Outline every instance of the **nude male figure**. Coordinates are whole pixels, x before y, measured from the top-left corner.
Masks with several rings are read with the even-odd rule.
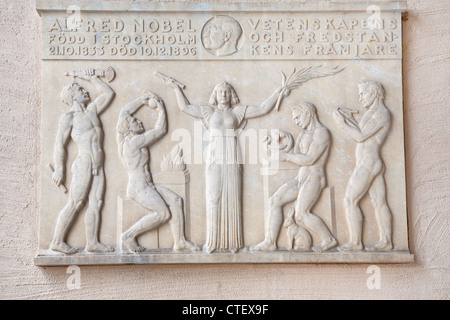
[[[137,237],[143,233],[157,228],[169,221],[174,239],[174,251],[188,250],[197,252],[200,248],[185,239],[184,230],[183,199],[171,190],[153,183],[149,167],[150,161],[150,154],[148,148],[167,132],[167,126],[166,111],[163,102],[156,94],[149,93],[129,103],[122,108],[117,125],[117,140],[119,147],[119,154],[126,168],[129,179],[127,187],[127,196],[141,205],[149,212],[121,235],[123,242],[130,251],[137,253],[145,251],[145,247],[138,244]],[[158,119],[154,129],[145,131],[141,121],[133,116],[144,104],[158,112]]]
[[[103,132],[101,122],[99,117],[106,108],[110,106],[115,94],[109,86],[96,76],[94,70],[90,69],[82,72],[80,78],[90,81],[101,93],[93,102],[88,92],[76,82],[65,86],[61,94],[62,101],[72,108],[60,118],[54,150],[54,160],[55,170],[52,177],[54,181],[59,187],[65,180],[66,146],[70,137],[74,141],[78,149],[78,153],[72,165],[72,178],[69,193],[69,200],[59,214],[53,240],[50,246],[51,250],[57,251],[67,254],[75,254],[79,249],[73,248],[66,243],[66,237],[73,219],[88,202],[88,207],[85,214],[86,243],[85,252],[108,252],[114,249],[103,244],[99,240],[100,213],[102,208],[105,185],[103,141]]]
[[[379,241],[372,245],[366,246],[366,250],[372,251],[381,250],[392,250],[393,246],[391,237],[392,229],[392,216],[386,200],[386,189],[384,177],[385,166],[381,156],[381,148],[390,130],[391,120],[389,111],[384,103],[384,89],[380,83],[373,81],[366,81],[359,84],[359,101],[367,110],[359,121],[355,120],[350,112],[340,109],[334,113],[336,119],[343,129],[353,140],[357,142],[355,155],[356,159],[355,167],[348,181],[344,201],[346,212],[346,219],[350,234],[349,242],[339,247],[339,251],[359,251],[363,249],[362,239],[363,216],[358,203],[368,191],[372,202],[379,231]]]
[[[302,128],[295,142],[294,153],[288,153],[284,151],[279,152],[279,161],[288,161],[301,166],[298,173],[297,177],[283,184],[269,199],[269,210],[265,219],[265,239],[260,243],[250,247],[250,251],[275,251],[277,247],[277,240],[283,220],[283,205],[296,200],[295,207],[295,219],[298,224],[305,227],[311,234],[319,237],[321,243],[311,249],[316,252],[326,251],[336,246],[337,242],[323,221],[311,211],[326,183],[325,167],[331,142],[329,130],[321,124],[317,117],[316,108],[310,103],[304,102],[293,108],[292,115],[296,124]]]

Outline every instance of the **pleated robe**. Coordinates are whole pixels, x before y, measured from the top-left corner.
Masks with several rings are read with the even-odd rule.
[[[210,252],[217,250],[226,250],[235,252],[244,246],[242,220],[242,178],[240,152],[238,141],[238,130],[245,117],[246,106],[236,106],[230,109],[220,110],[219,108],[203,107],[203,122],[209,133],[209,143],[206,155],[205,181],[206,185],[206,222],[207,227],[205,249]]]

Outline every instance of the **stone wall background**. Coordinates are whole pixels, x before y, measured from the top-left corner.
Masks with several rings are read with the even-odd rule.
[[[409,215],[410,249],[415,256],[415,263],[404,265],[381,265],[381,290],[369,290],[366,285],[368,277],[366,264],[346,265],[286,264],[164,265],[110,266],[81,266],[81,290],[69,290],[65,284],[69,276],[66,267],[36,267],[33,263],[38,244],[39,178],[38,166],[39,158],[41,85],[40,80],[40,21],[33,0],[0,1],[0,230],[0,299],[450,299],[449,271],[450,259],[450,217],[448,213],[450,185],[450,91],[448,87],[450,79],[450,34],[447,29],[450,18],[450,2],[446,0],[407,0],[408,14],[403,26],[404,56],[404,82],[407,188]]]

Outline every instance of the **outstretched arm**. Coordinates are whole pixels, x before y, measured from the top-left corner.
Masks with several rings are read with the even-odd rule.
[[[270,112],[275,106],[278,98],[282,92],[283,88],[281,87],[275,90],[269,98],[264,101],[261,105],[257,106],[248,106],[246,110],[246,114],[245,117],[248,118],[254,118],[262,116]]]
[[[70,114],[65,114],[60,119],[54,147],[54,162],[55,170],[52,176],[53,180],[58,187],[61,183],[64,183],[65,177],[65,171],[66,149],[66,145],[71,132],[72,124],[72,118]]]
[[[169,87],[173,88],[175,93],[178,105],[180,109],[180,110],[189,115],[196,118],[203,118],[203,113],[200,106],[192,105],[188,101],[179,85],[176,84],[172,78],[169,78],[166,82],[166,83]]]

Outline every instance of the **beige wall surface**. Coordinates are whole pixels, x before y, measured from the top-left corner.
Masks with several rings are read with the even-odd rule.
[[[39,211],[40,110],[42,101],[40,71],[40,19],[35,9],[35,0],[22,0],[12,1],[0,0],[0,204],[0,299],[450,299],[450,229],[449,201],[450,183],[450,111],[448,104],[450,97],[448,86],[450,79],[450,34],[447,29],[450,18],[450,0],[407,0],[408,14],[403,24],[405,137],[410,248],[415,257],[413,264],[379,264],[381,281],[379,289],[369,289],[366,282],[370,276],[367,272],[368,264],[262,264],[82,266],[80,275],[81,289],[70,290],[67,286],[68,275],[66,267],[37,267],[32,263],[38,249]]]

